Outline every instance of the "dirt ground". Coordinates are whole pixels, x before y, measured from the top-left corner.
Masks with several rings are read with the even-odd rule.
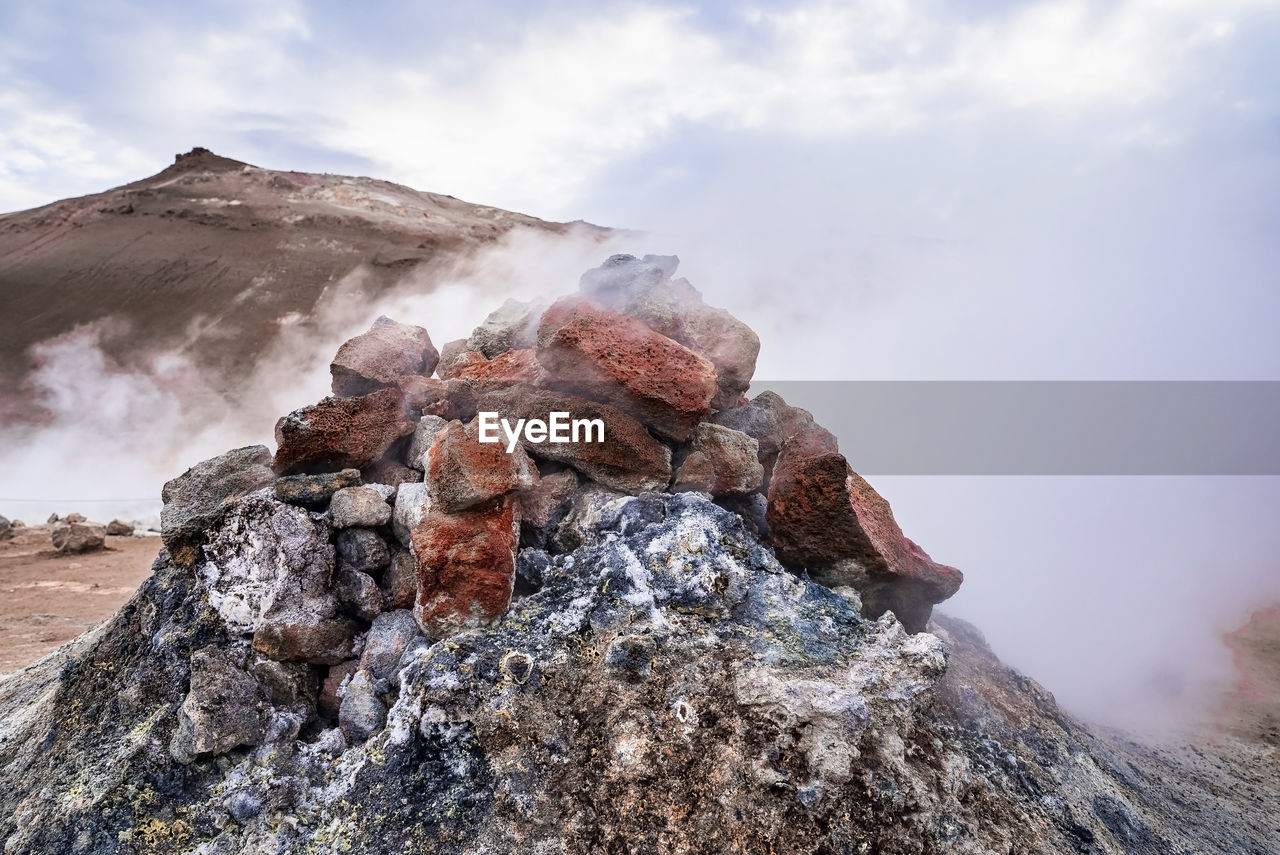
[[[0,674],[9,673],[33,662],[107,618],[123,605],[147,576],[162,543],[159,537],[107,537],[106,549],[79,555],[62,555],[53,549],[49,526],[41,525],[18,529],[12,539],[0,542]]]

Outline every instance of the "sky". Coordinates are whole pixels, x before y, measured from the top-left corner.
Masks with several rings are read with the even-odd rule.
[[[1268,0],[1111,0],[713,4],[571,2],[178,4],[50,1],[0,5],[0,212],[93,192],[152,174],[195,145],[264,167],[368,175],[555,220],[582,220],[645,231],[643,251],[680,254],[683,275],[756,328],[765,342],[757,376],[768,379],[981,380],[1280,380],[1280,239],[1280,2]],[[1148,706],[1195,694],[1195,677],[1225,673],[1215,636],[1280,594],[1275,525],[1280,493],[1274,478],[900,478],[878,480],[910,536],[970,577],[951,609],[978,622],[1001,653],[1087,713],[1108,717],[1126,692]]]

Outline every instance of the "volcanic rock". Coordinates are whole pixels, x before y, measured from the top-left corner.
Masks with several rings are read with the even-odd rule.
[[[434,442],[425,455],[425,481],[432,504],[447,513],[456,513],[481,504],[511,491],[531,486],[538,478],[537,470],[521,445],[517,444],[511,453],[506,452],[505,441],[480,443],[477,421],[464,425],[457,421],[451,422],[438,433]]]
[[[628,255],[614,255],[601,266],[584,274],[579,289],[594,302],[642,321],[652,329],[709,359],[715,367],[718,391],[711,405],[721,410],[732,406],[749,387],[760,348],[759,338],[751,328],[723,309],[707,306],[698,291],[684,279],[671,280],[679,259],[674,256],[646,256],[640,260]]]
[[[163,508],[161,512],[162,539],[176,562],[188,564],[195,560],[206,531],[215,527],[229,506],[241,497],[271,484],[275,477],[271,470],[271,455],[266,447],[259,445],[239,448],[200,463],[165,484],[162,491]]]
[[[923,632],[933,605],[956,593],[964,577],[957,569],[936,563],[900,531],[887,502],[866,481],[854,473],[843,456],[832,449],[823,432],[808,430],[800,432],[786,444],[775,468],[769,490],[767,520],[777,554],[786,564],[807,568],[813,577],[832,587],[850,585],[862,592],[864,613],[875,618],[891,608],[910,632]]]
[[[374,618],[366,640],[359,668],[376,680],[387,680],[393,677],[398,670],[401,658],[411,642],[419,636],[419,630],[411,610],[396,610],[386,612]]]
[[[440,356],[437,365],[436,372],[441,380],[448,379],[459,365],[473,359],[468,355],[479,352],[468,349],[468,339],[457,339],[446,343],[440,347]],[[482,352],[479,356],[485,356]]]
[[[438,373],[441,380],[459,380],[469,371],[480,368],[488,364],[488,358],[478,351],[464,349],[455,353],[451,353],[448,362],[442,362],[438,369]]]
[[[488,361],[470,360],[458,367],[451,377],[468,382],[479,394],[489,389],[501,388],[516,383],[532,385],[544,385],[549,378],[538,360],[535,350],[530,349],[504,351]]]
[[[572,469],[562,470],[542,475],[536,484],[519,492],[522,522],[522,543],[543,547],[566,512],[571,499],[578,489],[580,481]]]
[[[345,342],[339,349],[330,367],[333,394],[342,398],[365,395],[378,389],[395,385],[398,379],[406,375],[430,376],[436,368],[438,355],[426,330],[420,327],[402,324],[383,316],[376,320],[368,331]]]
[[[361,473],[358,469],[350,468],[337,472],[323,473],[312,475],[290,475],[275,479],[274,494],[281,501],[314,509],[322,508],[330,501],[333,494],[339,489],[361,485],[362,481]]]
[[[276,660],[303,662],[315,665],[334,664],[351,657],[358,628],[354,621],[346,618],[322,618],[308,614],[291,613],[266,621],[254,634],[252,643],[255,650]]]
[[[612,489],[632,493],[664,489],[671,479],[671,453],[669,448],[652,437],[640,423],[616,408],[563,392],[537,389],[526,386],[514,386],[505,390],[486,393],[477,402],[482,411],[494,411],[512,422],[521,419],[550,420],[550,412],[568,412],[576,419],[600,419],[604,425],[604,442],[533,443],[520,436],[523,447],[530,455],[570,466],[586,477]]]
[[[359,666],[359,660],[353,659],[330,666],[322,682],[317,702],[319,712],[335,720],[338,716],[345,684],[354,674]]]
[[[237,747],[259,745],[266,734],[266,712],[258,683],[252,676],[233,663],[227,653],[215,647],[206,647],[195,651],[191,658],[190,689],[179,711],[177,726],[169,747],[171,755],[181,763],[191,763],[197,756],[223,754]]]
[[[61,553],[81,553],[103,548],[105,544],[106,530],[104,526],[98,524],[78,522],[68,522],[64,520],[53,527],[51,534],[52,544]]]
[[[406,463],[421,472],[426,467],[422,458],[434,442],[437,434],[449,423],[448,419],[433,415],[423,415],[416,426],[406,457]]]
[[[337,600],[349,614],[366,622],[374,620],[386,607],[386,596],[375,580],[367,573],[357,569],[344,562],[340,562],[335,572],[333,582],[333,591]]]
[[[418,583],[418,572],[417,563],[412,553],[406,549],[396,551],[393,555],[390,565],[383,575],[382,582],[387,608],[395,610],[412,609],[417,599]]]
[[[348,744],[357,744],[364,741],[375,732],[381,729],[386,720],[387,709],[378,697],[375,684],[368,674],[362,670],[357,670],[348,681],[343,692],[339,713],[339,724]]]
[[[401,545],[407,548],[411,545],[411,533],[420,523],[430,509],[431,502],[426,483],[403,483],[397,488],[392,519],[393,532]]]
[[[398,385],[404,396],[404,406],[411,416],[430,415],[438,416],[448,420],[456,419],[467,421],[475,414],[474,403],[475,393],[470,384],[461,380],[408,376],[401,379]]]
[[[69,523],[83,523],[87,522],[87,518],[84,515],[77,512],[70,513],[61,519],[62,522]]]
[[[533,348],[536,340],[539,320],[548,305],[544,302],[507,299],[498,309],[490,313],[465,342],[466,349],[480,353],[490,360],[508,351]]]
[[[363,469],[381,458],[396,440],[411,433],[416,425],[404,411],[402,393],[397,388],[386,388],[360,397],[342,398],[329,397],[312,406],[296,410],[278,421],[275,430],[277,446],[274,469],[281,474],[326,471],[348,468]]]
[[[131,524],[118,519],[114,519],[107,524],[105,533],[109,536],[128,537],[134,535],[134,526]]]
[[[380,492],[369,487],[357,486],[339,489],[333,494],[329,509],[330,522],[333,527],[341,529],[359,526],[370,527],[384,525],[391,521],[392,509]]]
[[[682,345],[650,329],[642,322],[573,297],[556,302],[543,314],[538,333],[537,359],[558,384],[593,399],[607,402],[628,413],[659,434],[679,442],[687,439],[696,425],[711,414],[711,402],[717,391],[714,365]]]
[[[5,540],[10,539],[13,535],[13,531],[14,525],[10,520],[2,515],[0,515],[0,540]]]
[[[439,638],[461,630],[490,623],[501,617],[511,602],[520,525],[518,499],[507,496],[453,515],[433,506],[422,522],[412,533],[413,552],[419,567],[419,587],[414,616],[423,632],[431,638]]]
[[[337,555],[340,560],[356,570],[363,572],[375,572],[387,566],[390,561],[390,554],[386,543],[374,530],[367,528],[348,528],[339,531],[335,540]]]
[[[746,434],[717,424],[704,422],[696,428],[690,442],[689,451],[676,473],[673,484],[673,491],[697,490],[710,493],[714,496],[747,494],[760,490],[763,480],[763,468],[759,462],[757,441]]]

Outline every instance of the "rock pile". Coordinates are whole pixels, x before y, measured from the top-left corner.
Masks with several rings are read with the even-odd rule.
[[[750,401],[743,397],[754,371],[760,341],[748,327],[723,310],[707,307],[688,281],[673,278],[675,258],[616,256],[583,276],[578,293],[548,305],[507,301],[468,338],[436,348],[426,330],[381,317],[368,331],[342,345],[332,364],[332,396],[280,418],[275,456],[262,446],[243,448],[200,464],[164,486],[163,537],[175,563],[197,565],[217,611],[268,661],[326,668],[319,709],[334,712],[346,740],[361,741],[378,727],[395,695],[390,653],[371,666],[369,650],[401,651],[420,635],[433,641],[492,623],[506,614],[517,591],[538,590],[541,560],[582,546],[609,504],[625,494],[699,492],[731,511],[788,567],[832,587],[860,591],[863,615],[874,619],[891,610],[911,633],[924,630],[933,604],[956,592],[961,573],[935,563],[899,530],[887,503],[850,468],[833,437],[806,412],[767,392]],[[603,441],[540,442],[528,432],[482,443],[477,413],[495,413],[510,423],[549,420],[556,411],[603,423]],[[239,666],[209,659],[208,679],[195,682],[221,698],[231,692],[222,676]],[[198,728],[173,746],[178,757],[199,754]],[[245,725],[236,738],[259,733]]]

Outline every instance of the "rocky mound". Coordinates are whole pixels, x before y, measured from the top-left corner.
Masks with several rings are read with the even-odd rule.
[[[930,623],[931,607],[956,591],[961,573],[935,562],[900,532],[884,499],[851,470],[832,435],[773,394],[744,399],[760,342],[750,330],[673,276],[675,259],[622,257],[584,275],[579,292],[548,306],[505,304],[467,339],[436,348],[425,329],[385,320],[343,346],[333,362],[333,396],[279,420],[276,453],[254,446],[202,463],[165,485],[164,551],[151,578],[113,622],[0,688],[0,830],[7,852],[780,852],[1097,852],[1244,851],[1276,830],[1220,796],[1208,824],[1185,806],[1218,783],[1206,772],[1170,797],[1152,779],[1184,762],[1104,743],[1059,711],[1043,689],[1000,666],[970,626]],[[582,438],[552,443],[558,412],[584,421]],[[487,442],[492,419],[508,424]]]

